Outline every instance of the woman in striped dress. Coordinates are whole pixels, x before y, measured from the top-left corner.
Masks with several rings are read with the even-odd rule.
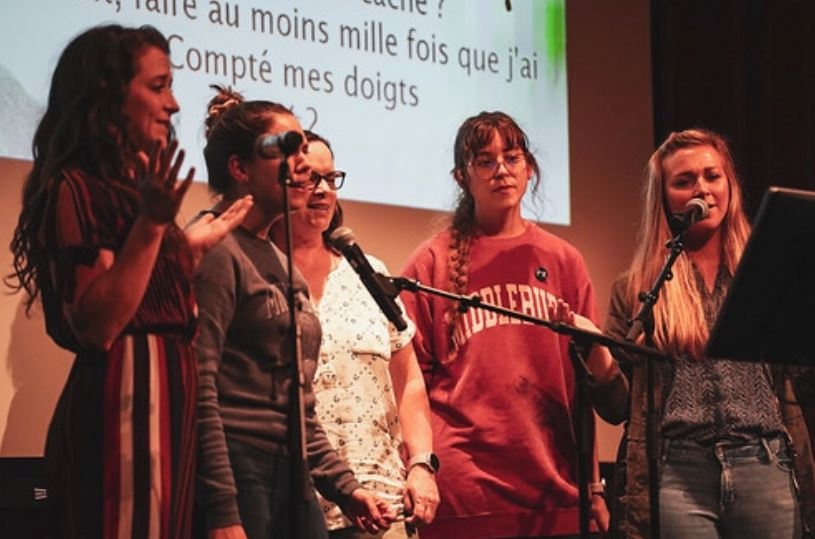
[[[34,164],[24,186],[23,207],[12,242],[14,269],[8,284],[26,291],[28,308],[39,296],[44,308],[47,332],[59,345],[77,354],[54,414],[46,442],[47,483],[54,537],[184,538],[189,536],[195,452],[196,365],[191,340],[196,328],[196,310],[191,281],[193,268],[204,252],[241,221],[252,201],[243,199],[217,219],[208,219],[184,233],[174,222],[180,203],[193,177],[193,170],[178,181],[184,151],[176,152],[170,120],[179,108],[171,90],[172,77],[167,40],[153,27],[129,28],[113,25],[93,28],[74,38],[61,55],[53,75],[47,108],[33,138]]]

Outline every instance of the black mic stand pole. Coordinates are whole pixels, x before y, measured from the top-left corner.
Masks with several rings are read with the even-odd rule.
[[[305,537],[309,535],[308,506],[309,502],[314,495],[310,487],[310,473],[307,456],[304,394],[305,386],[305,377],[302,354],[302,331],[297,319],[297,313],[303,308],[297,301],[294,280],[293,245],[290,212],[289,187],[290,173],[288,163],[288,155],[284,155],[279,167],[279,181],[283,196],[283,216],[286,240],[285,251],[287,262],[287,298],[290,326],[287,336],[293,358],[291,366],[289,392],[288,433],[287,440],[291,464],[290,477],[293,512],[291,538]]]
[[[649,359],[645,358],[643,367],[645,372],[646,386],[646,455],[648,464],[649,486],[650,539],[659,539],[660,535],[659,489],[658,484],[659,467],[657,446],[659,437],[658,432],[659,427],[658,420],[655,416],[654,388],[655,384],[654,369]],[[683,238],[685,230],[669,240],[666,245],[670,251],[661,270],[649,292],[639,292],[638,299],[642,304],[639,311],[630,322],[629,330],[625,338],[628,342],[635,342],[644,332],[646,345],[653,349],[653,339],[654,327],[653,308],[658,298],[659,293],[666,281],[673,278],[672,267],[678,257],[684,250]]]
[[[562,323],[545,320],[488,303],[483,302],[478,295],[460,295],[423,285],[417,281],[401,277],[383,277],[390,280],[399,289],[415,293],[424,292],[457,301],[462,312],[472,307],[479,308],[548,328],[557,333],[567,335],[572,338],[569,349],[576,376],[575,434],[578,451],[577,469],[580,517],[580,539],[589,539],[590,508],[589,501],[589,484],[593,469],[594,432],[591,415],[592,409],[588,402],[587,382],[592,376],[584,358],[594,343],[652,357],[664,358],[663,354],[653,349],[637,345],[632,342],[619,341],[606,335],[582,329]]]
[[[569,343],[569,353],[575,373],[575,417],[574,421],[575,441],[578,451],[578,462],[577,466],[580,521],[580,539],[590,538],[590,508],[591,494],[589,490],[589,484],[592,480],[594,448],[594,425],[587,387],[592,374],[586,362],[587,355],[593,343],[577,335],[573,335]]]

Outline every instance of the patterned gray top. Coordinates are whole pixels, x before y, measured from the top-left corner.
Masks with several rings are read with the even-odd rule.
[[[782,433],[784,428],[780,415],[779,406],[764,364],[723,359],[695,358],[684,355],[674,361],[667,383],[667,394],[662,429],[664,438],[692,440],[703,445],[729,441],[746,441]],[[726,294],[727,286],[732,278],[724,267],[720,267],[712,291],[708,291],[701,274],[693,267],[708,326],[712,327]]]

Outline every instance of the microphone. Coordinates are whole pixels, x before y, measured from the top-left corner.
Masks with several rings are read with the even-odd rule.
[[[669,227],[674,235],[679,235],[685,232],[697,222],[706,218],[709,214],[709,205],[701,198],[692,198],[686,204],[684,211],[669,215]]]
[[[279,157],[282,152],[283,157],[287,157],[297,152],[303,142],[303,135],[296,131],[287,131],[276,135],[265,135],[258,138],[257,145],[257,152],[260,157],[268,159]]]
[[[402,316],[402,311],[394,300],[398,291],[391,281],[382,274],[375,272],[361,249],[356,242],[356,238],[349,227],[339,227],[331,233],[328,243],[333,248],[342,253],[359,276],[361,281],[389,321],[400,331],[407,329],[407,324]]]

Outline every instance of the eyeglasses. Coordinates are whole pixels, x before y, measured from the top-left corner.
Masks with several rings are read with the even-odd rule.
[[[477,157],[469,163],[473,170],[476,176],[482,179],[489,179],[495,176],[501,163],[511,175],[521,171],[525,167],[526,163],[525,155],[521,152],[505,153],[500,160],[489,156],[483,156]]]
[[[335,191],[339,189],[343,186],[346,175],[344,171],[335,170],[323,175],[313,171],[311,172],[309,181],[303,182],[291,182],[289,186],[296,188],[314,190],[323,181],[325,181],[329,189]]]

